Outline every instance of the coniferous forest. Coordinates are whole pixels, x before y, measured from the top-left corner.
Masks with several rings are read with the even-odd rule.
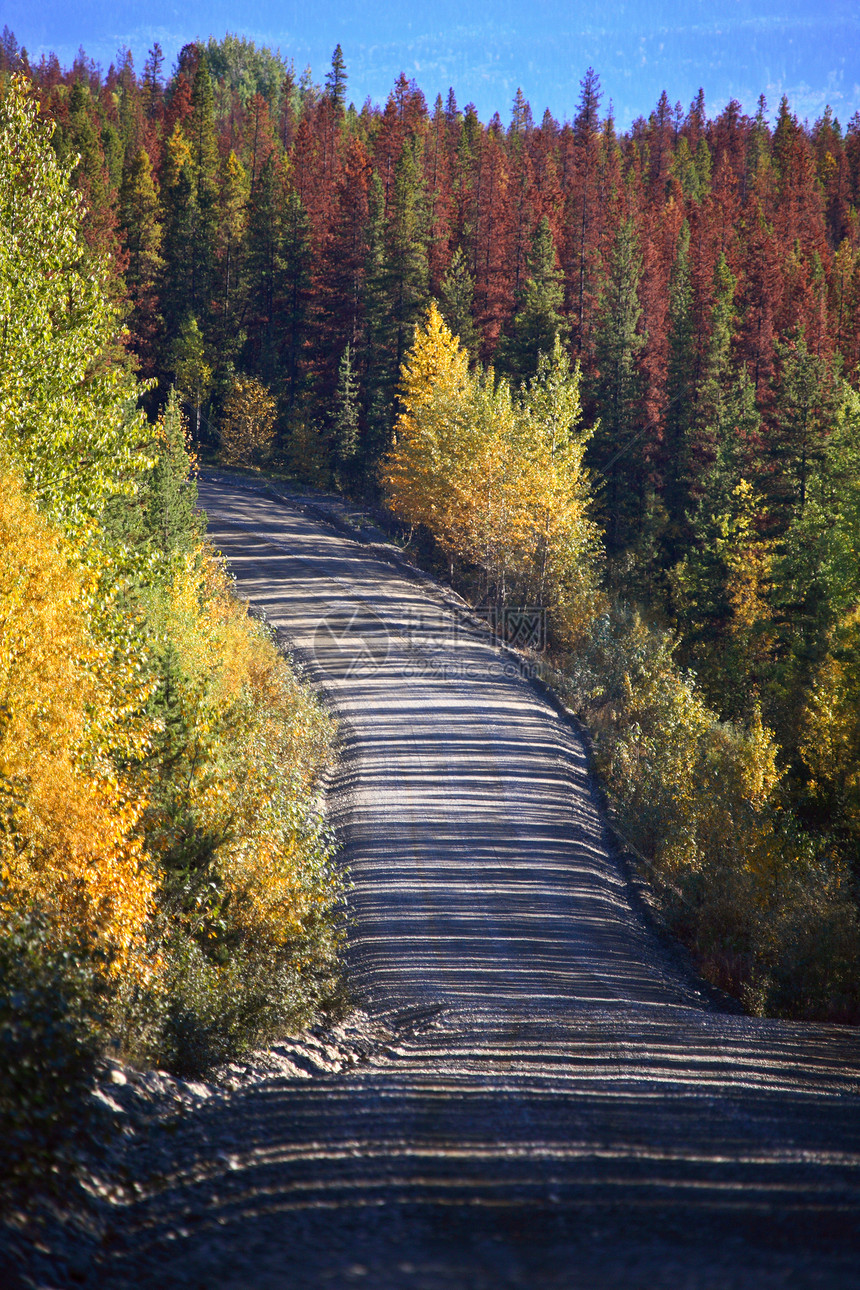
[[[648,867],[669,918],[708,975],[756,1011],[856,1021],[860,1002],[860,118],[799,123],[786,100],[748,116],[739,105],[673,104],[668,94],[620,134],[593,69],[584,73],[574,120],[537,119],[518,91],[508,120],[483,121],[451,91],[433,101],[402,75],[382,106],[350,103],[348,72],[339,45],[321,85],[277,55],[236,36],[186,46],[170,71],[157,44],[139,70],[129,54],[105,73],[82,55],[66,70],[52,57],[32,66],[7,28],[0,43],[3,94],[23,75],[60,167],[71,167],[86,254],[109,268],[105,292],[128,328],[111,361],[128,375],[168,457],[184,415],[193,452],[236,465],[261,465],[389,507],[431,545],[434,558],[477,599],[547,608],[552,647],[547,673],[588,723],[618,829]],[[163,705],[178,654],[172,645],[159,663]],[[178,596],[161,588],[158,615],[174,613]]]

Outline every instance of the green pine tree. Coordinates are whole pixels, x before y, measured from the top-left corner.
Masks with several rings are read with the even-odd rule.
[[[455,251],[441,283],[441,297],[440,310],[445,321],[462,346],[475,356],[480,344],[480,337],[473,319],[474,279],[469,270],[467,257],[459,246]]]
[[[219,336],[219,367],[231,360],[241,345],[243,338],[239,331],[243,281],[244,256],[248,214],[248,179],[245,169],[232,150],[221,163],[219,175],[219,206],[217,256],[220,281],[218,296],[220,313]]]
[[[345,105],[347,78],[345,59],[339,42],[332,53],[331,68],[326,77],[326,92],[339,115],[343,113]]]
[[[647,338],[640,326],[642,311],[638,294],[643,266],[633,219],[624,219],[618,225],[600,300],[595,339],[595,369],[590,388],[600,425],[593,439],[593,461],[598,478],[602,480],[602,502],[607,524],[607,540],[610,553],[617,553],[631,542],[638,532],[646,498],[643,441],[645,430],[642,409],[643,381],[639,359]]]
[[[171,345],[176,338],[194,295],[193,265],[197,262],[195,247],[199,221],[197,208],[196,187],[190,147],[178,122],[165,146],[162,170],[161,202],[163,219],[162,251],[164,266],[159,286],[159,295],[165,326],[162,342],[162,366],[169,369],[169,353]]]
[[[111,251],[113,247],[114,219],[113,196],[110,175],[104,153],[96,106],[93,102],[89,88],[80,81],[74,81],[69,96],[68,124],[54,133],[53,145],[62,160],[71,162],[77,157],[72,174],[74,186],[81,194],[84,206],[83,230],[89,244],[100,251]]]
[[[686,517],[689,506],[688,485],[688,457],[690,432],[695,416],[696,385],[695,380],[695,337],[693,313],[693,297],[689,256],[690,234],[686,220],[681,229],[669,284],[669,334],[664,431],[663,499],[667,515],[667,527],[663,537],[667,565],[672,566],[685,543]]]
[[[732,385],[731,348],[736,326],[735,295],[738,283],[728,264],[725,254],[721,251],[715,267],[713,282],[713,303],[710,321],[710,333],[703,377],[700,384],[697,419],[700,425],[720,426],[723,422],[726,392]]]
[[[186,553],[195,549],[206,527],[197,508],[197,487],[193,472],[193,460],[188,448],[186,430],[176,390],[172,388],[163,414],[159,422],[154,454],[155,463],[142,494],[144,525],[147,536],[165,561],[175,553]]]
[[[132,298],[136,299],[153,290],[163,263],[160,254],[162,232],[159,217],[159,197],[148,154],[142,147],[130,162],[124,173],[120,194],[120,225],[124,232],[128,263],[125,274],[126,285]]]
[[[208,316],[213,290],[213,278],[218,217],[218,177],[219,161],[214,119],[214,92],[207,56],[201,52],[192,89],[192,111],[186,126],[190,146],[194,191],[194,210],[196,219],[191,245],[190,286],[191,296],[187,307],[198,316]]]
[[[162,78],[162,72],[164,60],[163,48],[156,40],[148,53],[141,82],[142,107],[148,119],[153,120],[157,115],[163,99],[164,89]]]
[[[778,379],[775,390],[776,424],[768,438],[769,455],[774,468],[768,488],[770,508],[780,530],[784,532],[794,515],[802,516],[806,503],[808,482],[813,468],[823,459],[827,438],[835,415],[838,387],[832,368],[826,359],[810,351],[802,330],[795,340],[778,342],[776,348]]]
[[[309,298],[311,279],[311,261],[310,222],[298,192],[292,191],[287,196],[283,217],[283,307],[279,314],[278,327],[280,338],[280,363],[287,420],[291,420],[298,406],[305,384],[306,373],[303,358],[308,332]]]
[[[247,283],[248,325],[247,362],[252,371],[256,371],[267,386],[273,387],[278,375],[278,352],[281,341],[278,315],[283,299],[284,247],[284,193],[281,173],[274,153],[270,153],[261,165],[250,191],[247,234]]]
[[[154,347],[156,332],[160,321],[157,308],[157,293],[159,277],[164,264],[161,254],[162,236],[158,191],[153,177],[148,153],[141,147],[126,168],[120,190],[119,221],[124,237],[128,261],[124,277],[132,308],[128,320],[135,347],[147,375],[154,367]]]
[[[390,308],[393,376],[396,381],[407,350],[412,343],[415,327],[427,305],[428,295],[428,279],[426,197],[419,142],[405,144],[396,168],[391,213],[387,234],[387,286]]]
[[[375,479],[375,465],[390,445],[396,389],[402,363],[428,299],[427,223],[424,179],[420,165],[420,144],[406,141],[396,167],[389,216],[386,221],[384,191],[378,175],[374,172],[368,196],[369,209],[364,301],[366,333],[365,366],[366,435],[360,456],[367,480]]]
[[[770,565],[769,547],[761,500],[752,484],[750,443],[757,439],[760,422],[752,379],[746,367],[721,369],[721,351],[727,342],[721,328],[726,319],[726,300],[718,297],[713,310],[720,321],[712,333],[710,361],[712,369],[704,384],[710,420],[700,441],[708,451],[700,457],[692,508],[687,517],[687,535],[683,556],[669,572],[675,620],[681,632],[683,660],[697,670],[711,702],[726,716],[744,716],[753,697],[763,698],[763,655],[771,648],[772,624],[765,575]],[[745,601],[754,608],[739,629]],[[742,584],[746,573],[753,579],[747,587]],[[769,720],[774,715],[769,704]]]
[[[375,465],[387,447],[395,380],[389,350],[390,331],[388,285],[388,261],[385,232],[384,189],[377,171],[373,171],[368,194],[368,214],[363,298],[364,328],[363,383],[365,407],[366,435],[359,452],[359,464],[367,480],[373,478]]]
[[[348,486],[353,480],[359,443],[359,386],[353,364],[352,347],[347,343],[340,361],[332,421],[334,448],[339,478],[342,486]]]
[[[544,215],[534,232],[527,262],[527,279],[518,297],[511,333],[499,346],[498,366],[516,381],[526,381],[536,373],[540,354],[551,354],[557,335],[564,344],[569,337],[569,327],[562,313],[564,298],[564,277],[558,266],[555,248],[548,220]]]

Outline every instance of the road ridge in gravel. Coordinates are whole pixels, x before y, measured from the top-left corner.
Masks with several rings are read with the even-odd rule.
[[[850,1028],[757,1020],[716,1008],[712,996],[664,947],[631,901],[628,880],[612,853],[580,737],[449,595],[408,570],[375,532],[350,535],[350,517],[327,524],[302,500],[208,475],[199,488],[212,540],[229,562],[239,589],[293,651],[340,720],[342,749],[331,805],[355,886],[348,959],[352,985],[374,1041],[310,1079],[276,1066],[218,1098],[203,1099],[170,1130],[157,1126],[127,1157],[130,1185],[112,1199],[98,1267],[104,1286],[254,1290],[361,1286],[390,1290],[498,1290],[503,1287],[691,1288],[857,1286],[860,1248],[860,1042]]]

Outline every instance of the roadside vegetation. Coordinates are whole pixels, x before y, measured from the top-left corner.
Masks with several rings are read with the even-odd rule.
[[[514,393],[506,380],[469,363],[468,355],[432,305],[403,366],[394,446],[382,464],[381,481],[389,507],[402,519],[429,532],[460,586],[476,601],[546,609],[550,636],[549,658],[534,661],[589,727],[617,830],[643,863],[671,926],[691,948],[703,973],[759,1014],[856,1020],[860,1013],[860,924],[850,856],[831,832],[804,827],[779,746],[755,698],[746,719],[722,720],[696,676],[679,661],[680,637],[653,624],[619,594],[606,563],[585,455],[593,430],[581,426],[580,377],[556,338],[552,352],[540,354],[535,375]],[[841,653],[826,662],[800,716],[807,768],[841,766],[843,776],[856,773],[849,630]],[[735,564],[725,561],[741,587],[760,575],[752,552]],[[739,613],[749,612],[749,599],[738,593]],[[852,789],[841,779],[846,803]]]
[[[265,626],[251,619],[203,535],[186,424],[172,393],[154,425],[138,410],[142,389],[125,355],[112,268],[81,236],[84,213],[25,81],[12,79],[0,99],[0,318],[5,343],[0,378],[0,1131],[4,1185],[51,1174],[85,1125],[95,1062],[105,1052],[189,1074],[296,1026],[337,994],[343,887],[321,810],[320,786],[331,756],[332,724],[278,650]]]

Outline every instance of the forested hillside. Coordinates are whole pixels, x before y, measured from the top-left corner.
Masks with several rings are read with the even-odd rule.
[[[557,661],[572,699],[589,718],[620,820],[665,881],[675,919],[709,973],[760,1009],[845,1017],[857,1015],[857,891],[860,838],[860,120],[799,123],[784,100],[772,125],[765,101],[751,118],[733,102],[711,117],[701,94],[687,109],[664,96],[627,134],[618,134],[595,72],[586,71],[574,121],[536,120],[519,93],[509,120],[484,123],[450,91],[430,107],[418,86],[401,76],[383,107],[349,104],[348,73],[338,46],[323,86],[267,50],[233,36],[185,47],[169,76],[157,45],[139,73],[129,57],[103,74],[82,56],[66,71],[52,58],[30,68],[7,30],[1,66],[29,74],[59,158],[74,167],[89,247],[110,259],[151,411],[177,387],[198,447],[220,449],[223,460],[273,462],[316,484],[377,496],[429,531],[478,596],[549,607]],[[474,478],[478,459],[498,483],[490,525]],[[567,405],[551,434],[539,408],[550,384]]]
[[[702,468],[715,459],[725,403],[743,429],[741,465],[760,481],[774,533],[784,530],[792,505],[804,506],[840,377],[855,378],[860,357],[857,205],[860,200],[860,122],[799,124],[784,101],[771,129],[766,105],[751,119],[733,102],[711,119],[701,96],[686,111],[665,97],[624,136],[617,136],[594,72],[586,73],[574,122],[536,121],[519,95],[509,123],[482,123],[450,93],[429,109],[420,88],[401,77],[383,108],[348,106],[348,76],[338,49],[322,89],[267,51],[229,37],[185,48],[168,78],[157,46],[139,74],[129,58],[103,76],[82,58],[65,72],[51,59],[29,69],[44,114],[58,123],[53,145],[61,158],[79,157],[73,174],[87,207],[86,237],[113,257],[131,304],[129,323],[143,373],[182,385],[188,402],[216,424],[235,371],[254,376],[277,395],[280,449],[297,451],[298,439],[323,471],[346,456],[367,473],[389,443],[400,364],[431,296],[468,349],[516,378],[529,375],[557,329],[584,366],[586,417],[602,420],[592,457],[616,501],[608,540],[614,553],[660,537],[666,564],[690,536],[686,514],[702,494]],[[355,403],[358,429],[354,452],[337,437],[344,404]],[[1,59],[8,69],[21,62],[8,32]],[[350,376],[338,378],[348,346]]]

